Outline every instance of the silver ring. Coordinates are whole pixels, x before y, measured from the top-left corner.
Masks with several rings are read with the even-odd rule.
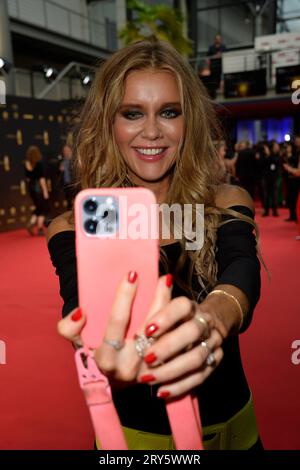
[[[216,365],[216,361],[214,353],[210,353],[206,360],[207,367],[208,366],[214,367]]]
[[[135,335],[134,340],[135,338],[135,347],[138,354],[142,359],[144,356],[145,350],[155,342],[154,338],[145,336],[146,335]]]
[[[202,347],[206,348],[207,352],[208,350],[208,355],[206,359],[206,362],[207,366],[214,366],[216,362],[215,356],[212,350],[205,341],[203,341],[200,343]]]
[[[104,339],[103,342],[108,345],[110,346],[117,351],[121,350],[124,347],[125,343],[124,341],[114,340],[112,340]]]

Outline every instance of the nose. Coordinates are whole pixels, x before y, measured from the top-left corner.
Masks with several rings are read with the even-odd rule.
[[[147,138],[150,140],[155,140],[162,137],[162,133],[158,124],[157,120],[155,116],[148,116],[144,123],[143,129],[142,132],[142,137]]]

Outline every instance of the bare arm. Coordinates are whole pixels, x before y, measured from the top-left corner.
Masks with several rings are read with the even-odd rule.
[[[297,168],[293,168],[293,167],[287,164],[283,164],[284,167],[286,171],[296,177],[300,177],[300,161],[299,164]]]
[[[204,300],[200,306],[201,310],[211,314],[215,320],[217,329],[219,330],[223,337],[225,337],[229,334],[238,330],[241,322],[241,313],[238,307],[230,297],[225,295],[211,295]],[[249,194],[244,189],[235,186],[223,185],[218,192],[216,198],[216,202],[217,206],[224,208],[237,205],[247,206],[254,214],[254,204]],[[237,287],[227,284],[218,284],[214,290],[222,290],[235,297],[240,304],[243,312],[244,318],[249,309],[249,302],[247,297],[244,292]]]
[[[47,180],[43,177],[39,179],[39,182],[43,193],[44,199],[49,199],[49,195],[47,186],[46,181]]]
[[[53,236],[60,232],[67,231],[75,230],[74,224],[72,224],[70,220],[72,214],[71,210],[60,215],[54,219],[52,221],[48,227],[46,235],[47,243],[48,243]]]

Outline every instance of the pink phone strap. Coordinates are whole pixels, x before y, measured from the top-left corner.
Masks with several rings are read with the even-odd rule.
[[[102,450],[126,450],[128,449],[121,423],[113,402],[111,390],[107,377],[101,373],[96,364],[93,352],[84,346],[75,352],[75,361],[77,369],[80,386],[84,392],[85,398],[91,417],[96,437],[101,444]],[[197,398],[191,398],[191,395],[187,395],[178,399],[167,402],[166,406],[173,437],[175,444],[177,450],[203,450],[201,435],[201,423]]]
[[[80,386],[83,390],[92,421],[96,437],[101,444],[102,449],[113,450],[127,450],[127,444],[122,430],[122,426],[115,408],[112,398],[111,389],[107,377],[101,373],[96,364],[92,351],[86,348],[79,348],[75,354],[75,361],[77,369]],[[86,359],[86,366],[84,363],[84,356]]]

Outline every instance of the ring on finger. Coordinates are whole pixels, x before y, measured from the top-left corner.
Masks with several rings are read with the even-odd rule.
[[[214,367],[216,363],[216,361],[214,353],[210,347],[208,345],[206,341],[203,341],[199,344],[203,347],[207,349],[208,355],[206,359],[206,365],[209,366]]]
[[[117,351],[121,350],[124,347],[125,343],[126,342],[114,339],[108,340],[110,339],[104,339],[103,342],[108,345],[110,346]]]
[[[142,358],[144,357],[146,349],[154,343],[154,338],[145,336],[146,335],[137,335],[137,333],[134,337],[135,343],[135,348],[139,356]]]
[[[214,352],[210,353],[206,360],[207,367],[208,366],[215,367],[216,365],[216,359],[214,353],[212,353]]]
[[[207,320],[198,312],[198,313],[196,312],[193,317],[194,320],[203,327],[204,326],[203,338],[206,339],[210,336],[210,327]]]

